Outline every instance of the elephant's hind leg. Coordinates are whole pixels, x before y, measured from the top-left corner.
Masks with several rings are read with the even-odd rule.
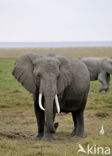
[[[83,136],[84,134],[84,125],[83,112],[85,110],[78,110],[74,112],[72,112],[72,116],[74,124],[74,128],[71,135],[74,136]]]
[[[106,91],[110,90],[109,89],[109,86],[107,80],[107,76],[105,72],[104,73],[100,73],[98,77],[99,82],[103,83],[102,84],[102,86],[99,90],[99,92]]]
[[[108,88],[107,92],[109,90],[110,78],[110,74],[108,73],[106,73],[106,79],[108,87]]]
[[[77,135],[76,134],[77,121],[76,120],[76,112],[72,112],[72,117],[74,125],[74,128],[71,134],[73,136]]]
[[[76,111],[76,123],[75,136],[83,136],[84,134],[84,125],[83,112],[84,110],[81,109],[81,110]]]
[[[74,130],[72,132],[72,136],[84,136],[85,135],[84,132],[84,115],[83,117],[84,113],[84,109],[87,101],[87,96],[85,96],[82,101],[81,108],[74,112],[72,112],[72,116],[74,124]]]

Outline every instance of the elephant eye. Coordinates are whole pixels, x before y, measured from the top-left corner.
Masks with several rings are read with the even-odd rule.
[[[39,72],[37,75],[38,78],[41,78],[41,74]]]
[[[57,79],[59,79],[60,75],[57,75]]]

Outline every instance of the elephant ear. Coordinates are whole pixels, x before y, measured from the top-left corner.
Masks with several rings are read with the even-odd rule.
[[[62,93],[65,89],[66,87],[67,89],[68,85],[69,87],[72,81],[72,74],[70,66],[71,66],[70,63],[69,59],[67,59],[67,57],[63,55],[61,56],[57,56],[57,58],[59,61],[59,65],[60,73],[57,83],[58,94]]]
[[[36,59],[42,57],[36,54],[26,54],[17,59],[13,70],[12,73],[14,76],[24,87],[26,89],[30,92],[33,93],[35,93],[36,89],[36,88],[33,76],[33,61]]]

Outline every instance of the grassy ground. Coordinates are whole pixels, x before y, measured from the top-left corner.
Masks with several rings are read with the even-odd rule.
[[[99,94],[98,90],[99,86],[100,88],[100,83],[96,81],[91,83],[91,88],[92,92],[89,93],[88,101],[85,112],[85,131],[88,137],[82,138],[74,138],[70,136],[73,126],[71,114],[67,114],[57,115],[55,120],[59,122],[59,127],[55,135],[56,140],[51,142],[39,141],[35,141],[34,138],[37,134],[36,119],[34,114],[33,105],[32,95],[25,90],[13,77],[11,74],[14,64],[15,58],[24,53],[29,52],[35,52],[35,50],[16,50],[16,55],[14,54],[14,50],[8,50],[4,51],[0,50],[0,156],[77,156],[78,145],[79,143],[86,148],[87,144],[101,146],[105,147],[108,146],[111,148],[111,156],[112,156],[112,81],[110,85],[110,91],[107,93],[104,92]],[[94,56],[108,56],[112,57],[112,49],[109,48],[106,53],[105,49],[102,48],[98,49],[92,48],[94,49],[82,49],[77,52],[76,49],[71,49],[70,52],[72,55],[76,55],[78,57],[90,55]],[[102,137],[99,133],[102,123],[104,125],[105,133]],[[41,53],[48,52],[45,48]],[[64,50],[62,49],[61,53],[64,53]],[[85,155],[80,153],[79,156]],[[67,51],[65,48],[65,54]]]

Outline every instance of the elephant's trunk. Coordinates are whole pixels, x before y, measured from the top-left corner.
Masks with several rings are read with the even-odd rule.
[[[39,101],[39,105],[40,109],[44,110],[45,112],[45,131],[51,132],[51,133],[55,132],[54,123],[53,124],[54,120],[54,115],[55,111],[54,104],[54,99],[56,103],[57,112],[59,113],[60,112],[60,108],[57,95],[56,96],[57,91],[54,77],[52,80],[52,75],[50,75],[50,78],[47,74],[46,77],[41,80],[40,87]],[[44,108],[42,105],[42,96],[44,96]]]
[[[56,132],[55,131],[55,130],[53,122],[53,107],[54,97],[46,97],[45,95],[44,99],[45,97],[45,125],[47,126],[44,126],[48,129],[44,130],[52,133]]]
[[[45,111],[45,132],[48,133],[49,132],[54,133],[55,132],[54,123],[53,125],[54,120],[53,122],[54,118],[54,113],[53,115],[54,111],[53,112],[54,107],[53,109],[54,103],[54,98],[55,100],[57,110],[58,114],[60,112],[60,108],[57,95],[54,96],[56,97],[52,96],[44,96],[45,102],[44,104],[45,108],[46,109],[43,108],[42,103],[42,94],[39,94],[39,107],[43,110]]]

